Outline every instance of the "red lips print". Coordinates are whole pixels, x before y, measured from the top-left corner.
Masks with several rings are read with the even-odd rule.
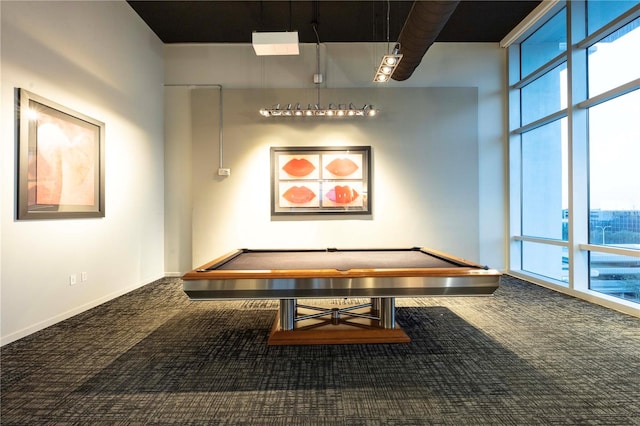
[[[316,195],[314,192],[305,186],[293,186],[283,193],[282,197],[288,201],[295,204],[302,204],[310,202]]]
[[[305,158],[299,159],[294,158],[287,162],[282,168],[285,172],[292,176],[298,177],[302,177],[306,176],[312,172],[315,168],[315,166]]]
[[[349,158],[337,158],[332,161],[325,167],[328,171],[334,175],[343,177],[348,176],[355,172],[360,167]]]
[[[327,198],[332,201],[339,204],[347,204],[357,199],[359,195],[358,192],[353,189],[349,186],[336,186],[328,191],[326,195]]]

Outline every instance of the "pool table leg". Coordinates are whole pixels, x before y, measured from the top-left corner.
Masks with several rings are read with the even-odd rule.
[[[380,299],[380,309],[379,313],[380,319],[380,326],[385,329],[395,329],[395,298],[391,297],[384,297]]]
[[[391,297],[384,297],[382,298],[371,298],[371,307],[372,311],[378,311],[380,320],[380,327],[386,329],[395,329],[395,298]],[[294,330],[295,326],[297,305],[297,299],[280,299],[279,320],[280,330],[285,331],[289,331]]]
[[[297,299],[280,299],[279,320],[280,325],[280,329],[284,331],[289,331],[294,329],[295,319],[296,315],[296,311]]]
[[[395,298],[372,298],[372,309],[377,306],[378,312],[371,312],[372,325],[368,327],[357,326],[349,328],[348,320],[338,326],[329,320],[327,324],[322,324],[318,327],[314,326],[310,327],[306,326],[296,329],[295,324],[297,320],[304,319],[297,316],[297,299],[280,299],[280,305],[279,313],[274,322],[268,341],[268,345],[350,344],[377,343],[407,343],[411,341],[409,337],[400,327],[395,325]],[[319,307],[320,313],[312,314],[307,316],[320,317],[334,314],[339,310],[335,308],[328,310]],[[345,316],[353,315],[354,311],[345,312]],[[305,308],[315,310],[314,306]],[[365,314],[365,319],[370,317]]]
[[[371,305],[371,309],[372,313],[378,313],[380,309],[380,300],[382,300],[378,297],[374,298],[372,298],[370,299]]]

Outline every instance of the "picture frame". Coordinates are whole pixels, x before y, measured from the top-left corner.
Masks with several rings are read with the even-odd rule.
[[[21,88],[17,90],[18,152],[17,220],[88,218],[99,218],[105,216],[105,124],[97,120]]]
[[[372,213],[371,202],[372,191],[371,186],[371,146],[337,146],[335,147],[271,147],[271,214],[275,216],[284,215],[368,215]]]

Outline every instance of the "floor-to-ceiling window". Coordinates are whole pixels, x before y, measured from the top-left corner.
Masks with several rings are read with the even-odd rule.
[[[640,1],[573,0],[548,2],[536,10],[537,18],[526,25],[508,47],[509,69],[510,250],[509,268],[512,273],[561,290],[611,305],[640,309]]]

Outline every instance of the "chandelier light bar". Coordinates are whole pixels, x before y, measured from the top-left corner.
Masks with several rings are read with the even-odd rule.
[[[260,115],[267,117],[315,117],[319,116],[334,117],[372,117],[376,115],[378,111],[373,105],[366,104],[361,108],[356,107],[353,103],[348,104],[329,104],[327,109],[318,104],[309,104],[304,108],[299,102],[294,107],[291,103],[283,107],[279,103],[270,108],[264,108],[260,109]]]
[[[399,53],[399,45],[396,46],[391,54],[384,55],[378,68],[375,74],[373,81],[379,83],[385,82],[389,81],[393,73],[399,64],[403,56],[403,55]]]

